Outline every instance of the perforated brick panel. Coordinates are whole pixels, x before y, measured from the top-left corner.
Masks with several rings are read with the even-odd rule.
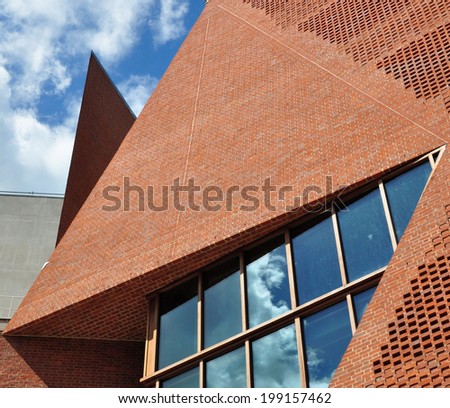
[[[448,221],[439,225],[439,234],[432,238],[433,247],[433,251],[428,251],[427,254],[435,251],[444,249],[450,252],[450,204],[445,206],[445,209],[447,220]]]
[[[252,7],[261,9],[283,29],[295,25],[300,32],[311,32],[336,45],[341,51],[351,55],[355,61],[364,65],[370,62],[375,63],[377,68],[403,81],[405,88],[412,88],[417,98],[441,98],[447,110],[450,111],[450,96],[447,85],[450,79],[450,69],[448,58],[450,51],[450,24],[448,20],[450,16],[450,2],[433,0],[425,1],[358,0],[296,0],[243,0],[244,3],[250,3]]]
[[[450,339],[450,312],[449,308],[450,288],[450,257],[441,256],[433,263],[419,266],[419,275],[410,281],[410,291],[403,295],[403,304],[395,310],[396,319],[388,324],[389,334],[389,341],[381,346],[380,352],[381,358],[373,361],[373,382],[367,385],[371,387],[415,387],[438,387],[450,382],[450,362],[448,358],[447,345]]]

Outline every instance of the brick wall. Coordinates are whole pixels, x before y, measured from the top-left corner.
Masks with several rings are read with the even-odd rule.
[[[65,339],[33,338],[18,337],[14,338],[5,338],[0,333],[0,387],[138,387],[144,360],[144,343]]]
[[[403,82],[406,89],[411,89],[417,98],[436,99],[437,103],[443,103],[450,112],[450,94],[446,85],[450,79],[450,68],[447,56],[450,49],[449,22],[450,6],[444,1],[399,2],[356,0],[321,0],[311,1],[241,0],[262,12],[276,25],[282,29],[290,28],[301,33],[311,33],[332,44],[343,54],[350,55],[357,64],[365,65],[369,64]]]

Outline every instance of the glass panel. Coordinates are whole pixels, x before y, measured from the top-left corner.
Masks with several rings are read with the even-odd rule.
[[[254,387],[259,388],[276,388],[274,387],[289,388],[300,387],[300,374],[295,329],[294,325],[290,325],[269,335],[257,340],[252,343],[252,348]]]
[[[206,386],[209,388],[246,388],[246,368],[245,347],[240,348],[235,350],[217,358],[206,363]]]
[[[376,289],[376,287],[374,287],[369,289],[354,296],[353,297],[355,309],[355,313],[357,322],[357,324],[359,324],[374,293]]]
[[[279,315],[286,312],[291,309],[290,295],[284,239],[280,239],[265,246],[252,253],[246,254],[247,263],[246,272],[249,322],[249,326],[252,327]]]
[[[199,369],[200,368],[196,367],[188,371],[170,379],[162,383],[162,388],[199,388]]]
[[[412,216],[428,179],[431,173],[431,166],[428,160],[426,162],[408,171],[385,183],[385,188],[397,239],[399,241],[403,234]]]
[[[301,233],[292,239],[292,245],[296,275],[299,300],[300,303],[305,303],[342,285],[337,250],[331,218],[327,218],[318,224],[307,230]]]
[[[206,348],[241,332],[242,328],[241,303],[240,283],[239,260],[230,265],[224,266],[218,270],[211,271],[208,275],[205,275],[204,308],[204,346]]]
[[[197,352],[197,279],[182,285],[167,293],[161,295],[160,302],[160,313],[159,340],[158,367],[160,369],[191,355]]]
[[[309,387],[327,387],[347,347],[352,335],[348,311],[346,302],[344,301],[308,317],[303,320],[304,339],[305,343]]]
[[[387,265],[393,253],[393,250],[379,190],[377,189],[358,200],[347,206],[347,210],[338,211],[338,218],[345,261],[348,279],[352,281]]]

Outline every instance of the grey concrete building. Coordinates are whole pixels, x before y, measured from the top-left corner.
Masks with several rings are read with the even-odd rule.
[[[54,249],[57,235],[63,201],[63,196],[5,193],[0,193],[0,331],[2,330],[13,314]]]

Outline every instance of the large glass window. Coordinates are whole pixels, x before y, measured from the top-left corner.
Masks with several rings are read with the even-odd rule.
[[[305,303],[342,285],[338,255],[331,217],[329,217],[316,225],[297,235],[292,240],[294,263],[297,281],[298,295],[300,303]]]
[[[162,293],[151,296],[146,374],[147,384],[168,387],[244,387],[250,384],[255,387],[319,387],[328,385],[348,345],[354,328],[358,326],[397,244],[409,221],[431,173],[430,158],[426,157],[402,173],[389,175],[387,181],[377,180],[356,197],[356,191],[343,209],[330,208],[316,219],[309,216],[307,222],[286,227],[247,249],[240,250],[225,261],[197,272],[194,278]]]
[[[249,326],[253,327],[261,323],[271,319],[290,310],[291,305],[286,255],[286,251],[284,243],[284,239],[280,238],[269,244],[249,253],[247,260],[246,273],[248,304]]]
[[[378,189],[371,192],[358,200],[347,206],[347,209],[339,212],[338,216],[346,268],[349,281],[352,281],[387,265],[393,253],[393,248],[379,190]]]

